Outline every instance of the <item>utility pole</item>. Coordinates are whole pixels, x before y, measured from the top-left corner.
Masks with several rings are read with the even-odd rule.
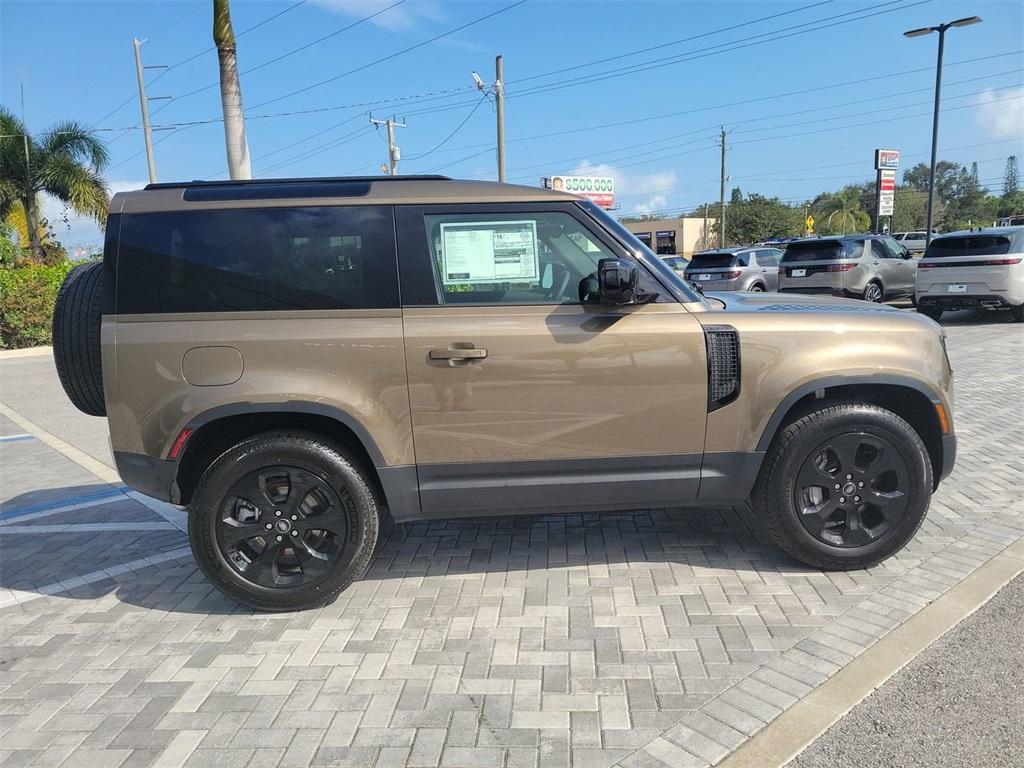
[[[156,183],[156,171],[148,110],[148,101],[145,93],[144,70],[141,57],[140,48],[143,42],[134,37],[133,44],[136,67],[141,115],[147,160],[149,183]]]
[[[726,170],[726,156],[727,148],[726,141],[727,133],[723,125],[721,132],[720,142],[721,150],[720,203],[719,240],[719,247],[724,248],[726,243],[725,234],[725,227],[726,215],[725,210]]]
[[[505,170],[505,140],[503,60],[502,55],[497,55],[495,61],[495,82],[488,86],[475,71],[470,72],[479,91],[485,94],[493,93],[495,97],[496,111],[496,149],[498,169],[498,183],[504,183],[506,179]]]
[[[701,243],[702,249],[706,249],[708,246],[708,203],[705,203],[704,208],[703,226],[702,230]]]
[[[392,118],[388,118],[384,120],[375,119],[371,117],[370,121],[374,126],[385,125],[387,133],[388,155],[389,159],[387,164],[382,164],[382,170],[390,176],[394,176],[398,174],[398,163],[401,158],[401,152],[395,141],[394,127],[407,127],[404,121],[399,122]]]
[[[494,87],[496,98],[497,142],[498,180],[502,184],[506,181],[505,173],[505,137],[504,114],[504,91],[503,68],[503,55],[498,55],[495,60],[496,76]]]

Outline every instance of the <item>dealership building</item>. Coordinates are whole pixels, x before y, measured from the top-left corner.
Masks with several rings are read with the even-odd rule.
[[[680,217],[682,218],[634,219],[624,219],[620,222],[658,255],[667,256],[676,255],[688,258],[695,252],[715,246],[713,232],[715,219],[711,218],[707,219],[707,231],[704,230],[705,224],[703,217]]]

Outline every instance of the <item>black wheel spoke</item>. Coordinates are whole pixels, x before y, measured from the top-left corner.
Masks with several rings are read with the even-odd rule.
[[[234,549],[243,543],[268,534],[263,523],[242,523],[233,518],[227,518],[222,520],[220,531],[224,546],[228,549]]]
[[[292,542],[292,548],[300,565],[303,576],[307,579],[315,578],[325,573],[331,563],[328,555],[313,549],[306,541],[300,539]]]

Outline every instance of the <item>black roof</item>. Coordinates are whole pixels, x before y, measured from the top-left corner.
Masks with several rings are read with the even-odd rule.
[[[144,189],[149,190],[160,189],[237,186],[278,185],[300,184],[304,185],[321,184],[356,183],[363,183],[395,181],[449,181],[450,177],[442,175],[378,175],[370,176],[322,177],[274,178],[239,180],[197,180],[178,182],[161,182],[148,184]]]

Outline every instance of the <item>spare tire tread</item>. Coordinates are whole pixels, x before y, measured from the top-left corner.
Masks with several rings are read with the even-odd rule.
[[[68,397],[78,409],[89,415],[104,416],[106,412],[103,389],[101,339],[101,331],[103,300],[103,263],[95,262],[75,267],[69,272],[60,289],[54,308],[53,329],[54,360],[59,378]]]

